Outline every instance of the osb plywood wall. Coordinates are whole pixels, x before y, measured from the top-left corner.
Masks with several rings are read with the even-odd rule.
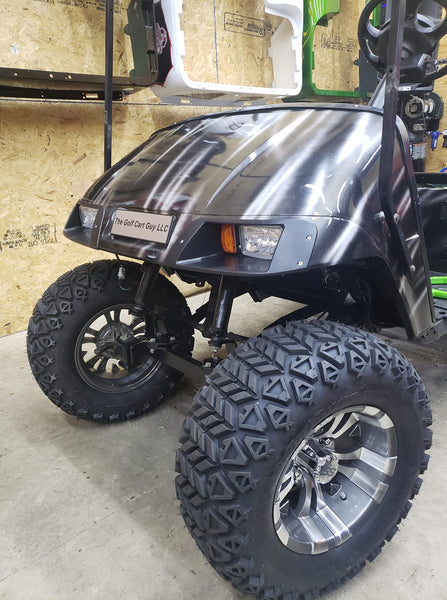
[[[92,74],[104,74],[104,24],[105,0],[2,0],[0,4],[0,66],[25,69],[31,69]],[[128,2],[114,1],[114,55],[115,61],[114,72],[115,76],[127,76],[132,66],[132,57],[129,37],[124,32],[124,26],[127,21],[126,9]]]
[[[359,69],[354,63],[358,58],[359,51],[357,37],[358,20],[365,3],[357,0],[346,1],[340,0],[340,12],[335,14],[328,20],[327,26],[318,25],[315,30],[313,47],[315,67],[313,77],[313,81],[318,89],[323,90],[352,91],[359,86]]]
[[[186,55],[184,61],[185,70],[194,81],[217,83],[229,85],[242,85],[262,87],[270,87],[274,81],[272,63],[269,53],[272,34],[284,19],[266,13],[263,0],[215,0],[215,2],[203,2],[185,1],[181,21],[182,29],[185,33],[185,45]]]
[[[62,235],[63,226],[72,207],[78,198],[101,173],[103,164],[103,108],[101,104],[15,101],[2,100],[0,104],[0,162],[3,166],[0,181],[0,268],[2,275],[0,283],[0,334],[4,335],[25,329],[34,304],[49,284],[60,274],[82,262],[101,258],[99,253],[69,242]],[[114,107],[113,138],[113,159],[117,160],[149,136],[152,131],[178,120],[198,113],[200,109],[122,104]]]
[[[0,162],[2,169],[0,182],[0,336],[25,329],[34,304],[49,284],[59,275],[80,263],[106,256],[67,241],[62,234],[66,218],[77,199],[103,170],[103,107],[101,103],[83,102],[30,101],[0,98]],[[103,69],[103,24],[105,0],[3,0],[0,4],[0,66],[85,73],[101,73]],[[232,77],[235,70],[257,77],[253,85],[262,85],[271,78],[268,56],[269,37],[275,26],[275,18],[265,14],[262,0],[215,0],[217,31],[210,29],[211,41],[201,28],[186,35],[193,60],[190,66],[200,78],[216,72],[216,50],[210,52],[216,36],[221,77]],[[159,128],[181,119],[213,109],[160,105],[150,92],[139,92],[114,105],[113,134],[113,159],[117,160]],[[123,33],[128,0],[115,0],[115,75],[125,75],[132,66],[129,40]],[[185,0],[183,20],[193,28],[194,16],[200,15],[200,25],[207,23],[206,12],[213,3],[200,0]],[[264,23],[263,35],[242,35],[235,25],[245,18],[251,19],[251,30],[258,20]],[[318,75],[338,68],[335,58],[329,65],[320,64]],[[325,40],[339,40],[333,26],[324,30]],[[330,45],[333,54],[339,51],[334,42],[323,41],[320,45]],[[225,20],[225,13],[236,15],[239,19]],[[341,0],[348,7],[359,0]],[[334,79],[329,79],[329,87],[333,88]],[[346,57],[339,52],[341,64]],[[318,85],[324,88],[324,80],[319,80]],[[225,43],[230,51],[225,55]]]

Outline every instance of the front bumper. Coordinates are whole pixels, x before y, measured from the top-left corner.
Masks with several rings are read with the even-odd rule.
[[[116,209],[107,210],[99,204],[95,221],[91,229],[82,226],[79,214],[79,205],[75,205],[64,230],[65,236],[77,243],[90,247],[145,261],[151,261],[168,268],[208,273],[232,274],[236,276],[277,274],[307,269],[317,236],[317,228],[310,218],[291,216],[273,220],[269,218],[246,218],[239,216],[227,216],[223,219],[217,216],[202,217],[194,214],[180,213],[173,215],[171,228],[166,244],[113,234],[112,230]],[[239,251],[235,254],[228,254],[223,251],[220,241],[220,228],[223,223],[238,225],[279,225],[284,229],[272,259],[268,260],[245,256]],[[136,215],[147,214],[135,211]]]

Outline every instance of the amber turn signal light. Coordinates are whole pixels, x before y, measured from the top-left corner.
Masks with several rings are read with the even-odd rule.
[[[236,238],[235,229],[234,225],[225,224],[221,226],[221,244],[224,252],[229,253],[236,253]]]

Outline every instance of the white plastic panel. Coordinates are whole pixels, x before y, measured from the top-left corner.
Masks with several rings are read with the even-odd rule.
[[[230,42],[226,50],[227,64],[234,63],[231,84],[204,80],[195,76],[192,68],[188,71],[185,63],[192,64],[186,58],[185,36],[189,31],[182,31],[182,0],[158,0],[161,5],[171,46],[171,59],[172,67],[162,85],[154,85],[151,90],[165,102],[228,106],[235,104],[260,103],[298,94],[302,86],[302,43],[303,21],[303,0],[263,0],[265,13],[281,18],[275,20],[275,26],[271,35],[267,58],[272,63],[265,67],[265,71],[273,75],[262,87],[239,82],[237,64],[247,60],[250,53],[250,46],[254,39],[247,35],[245,52],[235,52],[228,60],[228,54],[233,51]],[[205,42],[210,52],[215,52],[216,69],[218,73],[217,38],[216,24],[213,31],[206,30],[207,38],[199,41]],[[246,17],[241,13],[253,6],[253,0],[246,0],[239,3],[242,8],[239,14],[232,15],[242,22]],[[185,6],[195,0],[184,0]],[[254,18],[251,24],[258,22],[264,22]],[[229,37],[239,33],[232,33],[230,28]],[[233,13],[225,12],[225,18]]]

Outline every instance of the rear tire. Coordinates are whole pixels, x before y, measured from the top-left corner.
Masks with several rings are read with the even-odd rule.
[[[315,321],[311,323],[295,322],[265,330],[261,336],[247,341],[215,368],[206,385],[195,397],[192,415],[184,423],[181,448],[177,454],[177,492],[187,527],[212,566],[241,591],[264,599],[310,599],[341,584],[347,577],[351,577],[378,554],[385,540],[390,540],[410,508],[410,500],[417,492],[429,457],[424,453],[431,443],[431,415],[423,385],[410,363],[382,340],[345,325]]]
[[[102,260],[80,266],[62,276],[50,286],[36,305],[28,326],[27,347],[31,369],[39,385],[52,402],[66,412],[77,417],[103,423],[115,422],[137,417],[154,408],[171,393],[182,374],[154,359],[145,345],[146,332],[145,319],[131,315],[135,294],[142,273],[139,263]],[[190,317],[190,313],[184,298],[174,285],[160,275],[149,300],[150,307],[159,314],[168,334],[177,338],[171,349],[182,356],[190,356],[193,345],[192,328],[168,316]],[[132,362],[126,354],[126,342],[141,342],[139,359]],[[126,279],[122,282],[118,277],[120,264],[125,266]]]

